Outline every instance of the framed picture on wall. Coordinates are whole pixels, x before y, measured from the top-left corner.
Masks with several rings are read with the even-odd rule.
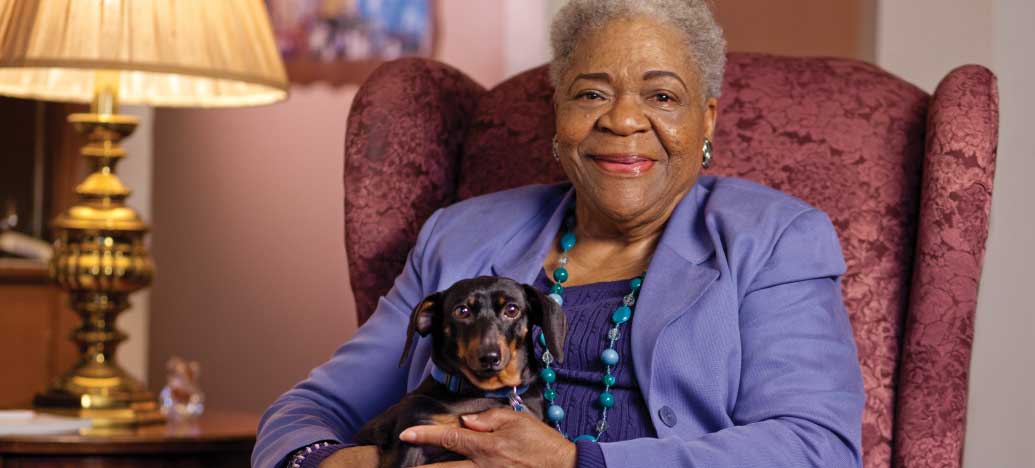
[[[436,51],[437,15],[436,0],[266,0],[275,37],[291,82],[304,84],[319,81],[334,85],[359,84],[381,63],[405,56],[433,57]]]

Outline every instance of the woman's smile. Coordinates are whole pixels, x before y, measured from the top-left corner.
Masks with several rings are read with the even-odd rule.
[[[637,177],[649,171],[655,164],[654,160],[644,155],[639,154],[621,153],[612,153],[610,154],[590,154],[586,156],[602,171],[609,174],[626,177]]]

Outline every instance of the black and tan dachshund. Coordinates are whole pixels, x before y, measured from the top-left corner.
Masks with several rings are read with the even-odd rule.
[[[461,425],[460,416],[500,407],[509,407],[530,412],[542,420],[543,413],[542,385],[538,377],[538,359],[534,355],[531,329],[534,324],[543,330],[548,350],[556,362],[563,362],[563,342],[566,330],[566,317],[558,305],[533,287],[505,278],[483,276],[459,281],[446,290],[428,296],[413,310],[400,366],[406,364],[414,333],[424,336],[432,335],[434,372],[419,387],[363,426],[354,438],[357,444],[379,446],[382,468],[410,467],[434,462],[462,459],[459,455],[440,449],[409,444],[399,440],[399,434],[408,427],[427,424]]]

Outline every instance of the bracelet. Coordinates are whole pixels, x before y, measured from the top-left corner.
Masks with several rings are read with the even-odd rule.
[[[325,447],[337,442],[329,441],[320,441],[304,447],[294,452],[294,454],[287,465],[290,468],[300,468],[308,455],[321,448]]]

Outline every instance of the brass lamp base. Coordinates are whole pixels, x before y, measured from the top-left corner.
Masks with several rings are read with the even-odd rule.
[[[125,334],[104,325],[114,323],[114,316],[128,306],[124,296],[120,300],[96,293],[72,293],[71,306],[83,316],[83,325],[73,333],[72,338],[81,345],[82,354],[73,368],[57,379],[52,388],[35,397],[34,405],[38,410],[54,414],[91,419],[94,428],[121,427],[163,422],[164,418],[153,394],[147,391],[142,384],[128,374],[113,361],[114,347],[126,338]]]
[[[162,414],[153,394],[143,389],[141,384],[127,375],[110,378],[92,378],[80,376],[73,376],[68,380],[60,382],[57,387],[36,396],[33,404],[40,410],[54,414],[91,419],[94,428],[132,426],[162,422],[166,419]],[[97,392],[100,388],[106,391]]]
[[[70,336],[79,346],[80,356],[74,367],[57,379],[49,390],[36,396],[34,404],[38,410],[93,419],[94,427],[126,426],[164,421],[154,396],[115,363],[115,349],[127,336],[115,328],[116,317],[129,306],[128,295],[149,285],[153,274],[153,266],[144,241],[148,227],[133,209],[124,204],[130,192],[115,175],[115,165],[126,153],[118,143],[136,128],[137,118],[117,114],[118,74],[109,72],[97,72],[97,96],[90,114],[72,114],[68,120],[89,140],[80,152],[89,161],[92,171],[76,189],[78,201],[54,221],[55,240],[50,274],[69,295],[71,307],[81,316],[82,323]]]

